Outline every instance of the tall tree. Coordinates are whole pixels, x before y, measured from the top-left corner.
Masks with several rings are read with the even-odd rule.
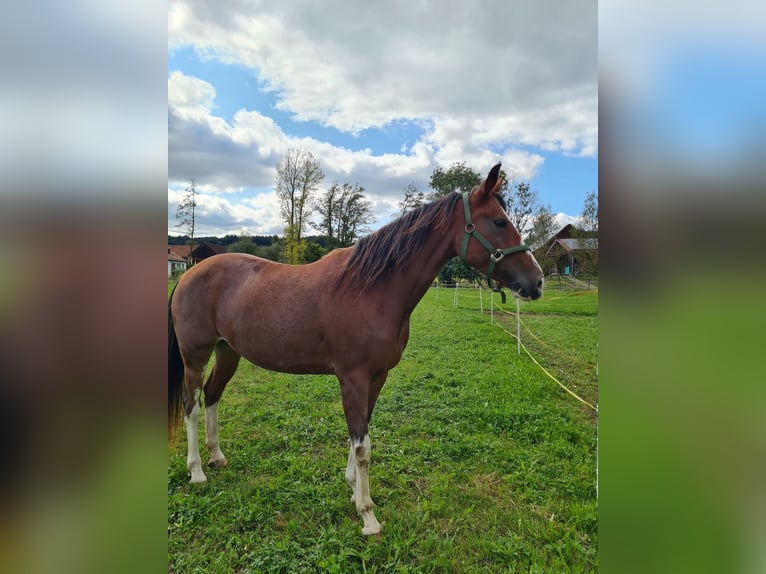
[[[543,242],[555,232],[557,228],[557,224],[550,205],[543,205],[541,204],[532,220],[531,227],[527,239],[528,245],[534,245]]]
[[[330,243],[334,243],[337,237],[336,204],[341,192],[340,186],[337,182],[333,182],[329,189],[325,192],[317,202],[315,208],[321,217],[320,221],[310,224],[316,229],[328,237]]]
[[[584,204],[583,210],[580,215],[580,223],[581,227],[584,231],[598,233],[598,199],[595,191],[592,191],[587,194]]]
[[[549,246],[545,243],[547,239],[553,235],[558,227],[550,205],[540,205],[533,219],[527,242],[533,249],[533,253],[545,273],[555,267],[556,262],[554,257],[545,254]]]
[[[582,237],[581,241],[589,248],[582,250],[578,253],[578,260],[581,273],[588,275],[588,290],[591,286],[591,275],[598,275],[599,255],[597,242],[598,226],[598,198],[595,191],[591,191],[586,197],[584,204],[583,210],[580,215],[579,223],[582,231],[578,234]]]
[[[469,191],[482,181],[482,175],[467,166],[465,162],[455,162],[445,172],[444,168],[438,167],[433,171],[429,184],[433,191],[429,196],[431,200],[440,198],[446,196],[455,191]]]
[[[304,253],[307,247],[307,242],[304,240],[298,239],[298,234],[294,226],[288,225],[285,229],[283,249],[284,262],[295,265],[302,263]]]
[[[425,193],[418,190],[414,183],[415,182],[410,182],[405,190],[404,199],[398,203],[399,211],[398,215],[403,215],[406,213],[423,205],[425,201]]]
[[[531,189],[529,183],[525,182],[520,182],[511,186],[504,194],[508,207],[507,213],[513,224],[524,239],[530,231],[533,215],[539,208],[539,200],[537,192]]]
[[[190,250],[188,258],[189,265],[193,264],[193,259],[190,252],[194,249],[194,237],[196,221],[196,181],[192,178],[189,186],[185,189],[185,193],[180,204],[177,206],[176,217],[179,221],[180,227],[184,228],[189,236],[189,242]]]
[[[357,183],[353,185],[347,182],[340,185],[335,181],[321,198],[317,205],[317,210],[321,216],[321,220],[312,225],[330,239],[329,243],[335,246],[350,246],[362,234],[368,230],[368,225],[373,222],[372,209],[371,203],[364,197],[364,188]]]
[[[280,204],[280,210],[285,226],[285,254],[288,263],[296,264],[300,262],[302,250],[301,244],[303,231],[310,215],[313,204],[312,198],[316,193],[323,178],[324,174],[317,160],[311,152],[298,148],[290,148],[284,154],[281,160],[276,164],[276,183],[275,188]]]
[[[364,188],[356,184],[352,186],[344,182],[340,196],[336,204],[337,238],[339,245],[344,247],[352,245],[360,235],[368,230],[367,226],[374,221],[371,203],[364,197]]]

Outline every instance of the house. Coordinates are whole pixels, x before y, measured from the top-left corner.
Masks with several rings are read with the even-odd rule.
[[[206,242],[198,243],[192,250],[189,244],[181,245],[168,245],[168,277],[178,270],[185,271],[190,264],[199,262],[211,256],[228,251],[226,246],[214,244]]]
[[[598,239],[595,232],[587,232],[577,229],[573,224],[567,224],[543,241],[538,242],[531,247],[535,257],[542,265],[546,274],[574,275],[583,272],[583,267],[586,267],[588,272],[592,272],[591,267],[597,268],[598,254]]]
[[[172,246],[168,245],[167,254],[168,252],[168,278],[170,278],[174,273],[178,271],[182,272],[186,270],[187,266],[187,262],[185,258],[176,253],[173,247],[184,247],[182,246]]]

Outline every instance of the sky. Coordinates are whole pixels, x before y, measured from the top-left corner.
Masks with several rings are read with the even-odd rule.
[[[508,176],[529,183],[562,224],[573,221],[581,212],[587,193],[597,191],[598,118],[597,5],[593,0],[564,2],[491,0],[478,3],[418,0],[377,3],[247,0],[226,1],[170,1],[168,19],[168,234],[183,234],[174,213],[192,177],[199,192],[195,235],[282,234],[283,226],[274,192],[275,166],[287,149],[299,147],[314,153],[325,175],[320,193],[336,181],[361,184],[373,206],[374,230],[391,221],[410,181],[426,193],[433,169],[461,161],[484,175],[500,160]]]

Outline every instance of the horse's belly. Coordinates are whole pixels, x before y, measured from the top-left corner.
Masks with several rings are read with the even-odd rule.
[[[299,342],[276,338],[272,339],[246,345],[240,352],[243,357],[256,365],[265,369],[281,372],[297,374],[330,374],[334,372],[332,362],[322,341],[311,344],[306,341]]]

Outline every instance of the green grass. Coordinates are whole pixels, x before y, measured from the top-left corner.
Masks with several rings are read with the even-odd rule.
[[[532,355],[565,385],[591,404],[596,404],[598,391],[596,371],[598,328],[598,291],[575,291],[560,288],[555,284],[546,286],[544,298],[538,301],[520,303],[521,322],[521,339]],[[517,332],[515,299],[508,297],[506,305],[501,305],[499,296],[495,295],[494,318],[497,323],[512,333]],[[459,292],[458,308],[477,311],[481,309],[478,290],[466,289]],[[442,291],[439,296],[439,304],[453,309],[454,293]],[[490,294],[486,291],[482,293],[484,314],[489,316]],[[514,353],[517,348],[513,339]]]
[[[188,485],[183,434],[169,450],[168,481],[168,537],[169,571],[180,572],[595,572],[597,568],[597,504],[595,496],[595,417],[541,372],[525,355],[517,356],[515,340],[493,324],[466,300],[454,309],[451,293],[429,291],[412,316],[410,343],[398,367],[392,371],[378,401],[371,425],[372,457],[370,488],[383,529],[380,536],[365,539],[344,478],[348,442],[337,380],[327,376],[294,376],[264,371],[243,361],[225,393],[219,411],[222,448],[230,463],[226,469],[207,470],[207,485]],[[556,299],[552,289],[543,301],[523,304],[524,320],[533,332],[566,356],[566,360],[530,349],[546,367],[562,371],[586,398],[596,400],[595,355],[597,294]],[[576,369],[564,367],[572,355],[583,362]],[[499,311],[494,316],[503,324],[510,320]]]

